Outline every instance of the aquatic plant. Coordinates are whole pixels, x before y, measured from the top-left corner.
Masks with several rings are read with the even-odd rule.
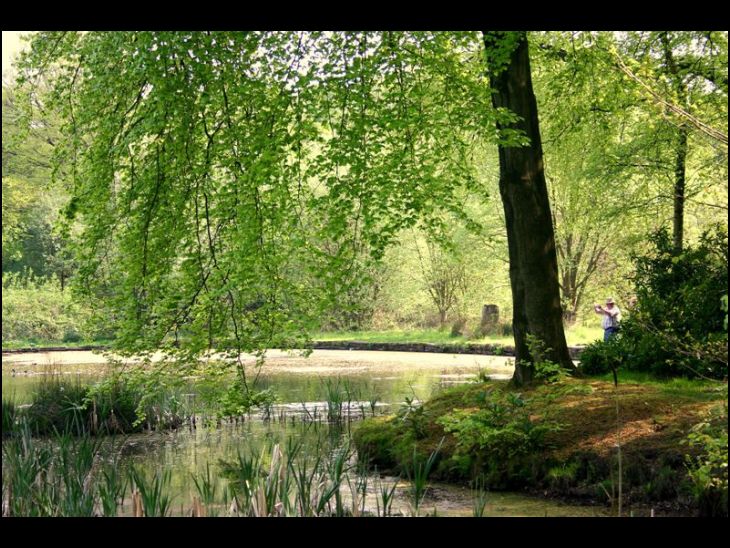
[[[169,494],[169,490],[171,477],[171,471],[168,469],[161,471],[156,471],[151,479],[148,479],[146,473],[134,466],[129,467],[129,477],[134,486],[133,495],[134,514],[137,516],[142,515],[146,517],[163,517],[169,514],[172,498]]]
[[[405,470],[408,478],[411,483],[410,491],[412,504],[414,515],[418,515],[420,506],[425,496],[428,486],[428,477],[438,457],[439,453],[444,441],[443,437],[435,450],[430,453],[429,457],[426,459],[419,455],[414,445],[412,462],[405,466]]]

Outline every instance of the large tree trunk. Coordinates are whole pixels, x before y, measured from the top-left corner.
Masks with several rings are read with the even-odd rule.
[[[518,385],[532,383],[534,376],[533,360],[548,359],[565,367],[575,369],[568,352],[563,328],[554,233],[543,167],[543,159],[536,104],[531,79],[527,38],[525,32],[483,32],[493,103],[497,109],[507,109],[521,117],[517,122],[497,125],[503,139],[506,129],[519,129],[531,140],[528,146],[499,144],[500,176],[500,191],[505,212],[510,262],[510,277],[513,299],[513,327],[516,350],[516,364],[513,382]],[[542,356],[532,356],[528,344],[528,334],[542,340],[547,351]]]

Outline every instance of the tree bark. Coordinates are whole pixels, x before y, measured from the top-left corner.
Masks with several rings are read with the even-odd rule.
[[[673,246],[675,254],[680,254],[683,247],[685,193],[686,171],[686,160],[688,149],[687,139],[689,130],[684,122],[679,126],[675,160],[675,170],[673,200]],[[671,43],[667,32],[662,32],[661,39],[664,50],[665,63],[668,71],[672,78],[675,89],[683,105],[686,106],[687,90],[674,58]]]
[[[683,246],[685,191],[686,172],[687,140],[687,127],[683,124],[679,129],[678,142],[676,152],[674,189],[673,203],[674,209],[673,221],[674,253],[681,254]]]
[[[516,363],[513,383],[520,385],[533,383],[535,373],[534,362],[545,358],[570,369],[575,368],[570,358],[563,329],[554,234],[544,169],[535,95],[532,87],[527,39],[525,32],[483,32],[493,105],[497,109],[507,109],[519,116],[519,120],[508,124],[498,123],[497,128],[501,137],[499,146],[500,178],[499,185],[505,213],[510,263],[510,277],[513,300],[513,329],[515,341]],[[518,129],[530,139],[528,146],[504,144],[505,130]],[[527,335],[539,338],[544,345],[545,351],[539,356],[532,356]]]

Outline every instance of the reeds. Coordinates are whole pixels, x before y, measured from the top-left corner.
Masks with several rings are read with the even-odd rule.
[[[102,435],[137,432],[143,430],[143,425],[138,419],[138,410],[144,397],[144,424],[149,429],[163,429],[176,428],[193,417],[179,394],[172,390],[162,392],[151,397],[142,393],[141,389],[133,388],[121,380],[107,381],[101,385],[82,385],[78,379],[69,380],[56,373],[43,376],[31,395],[31,404],[20,408],[10,401],[3,400],[3,438],[9,437],[23,419],[32,434],[40,436],[51,436],[58,432],[81,436],[85,434]]]
[[[367,492],[367,481],[364,470],[356,470],[353,464],[355,453],[349,439],[332,446],[324,436],[319,435],[309,454],[305,454],[303,441],[289,438],[284,446],[279,443],[269,443],[259,452],[238,452],[235,462],[223,464],[224,475],[230,480],[229,486],[234,497],[233,510],[234,515],[251,516],[347,516],[364,515],[366,511],[365,499]]]
[[[473,497],[473,509],[472,513],[473,517],[485,517],[487,502],[487,492],[485,485],[484,478],[480,476],[475,482],[472,495]]]
[[[113,464],[102,465],[100,458],[101,440],[87,436],[76,437],[67,433],[57,434],[51,439],[33,438],[27,425],[23,425],[12,438],[3,442],[3,485],[2,489],[3,515],[18,516],[89,516],[98,515],[98,507],[104,508],[104,515],[112,515],[110,497],[119,495],[120,489],[117,485]],[[106,475],[107,481],[98,481]]]
[[[163,517],[168,515],[171,505],[172,498],[169,494],[169,489],[171,477],[171,473],[169,469],[161,471],[155,471],[152,478],[148,478],[146,474],[141,470],[133,466],[129,467],[129,476],[130,480],[134,486],[132,493],[133,499],[133,512],[135,517]]]
[[[14,402],[11,400],[2,399],[2,438],[4,439],[9,436],[14,432],[18,414],[18,410]]]
[[[396,478],[391,485],[379,479],[377,482],[376,512],[378,517],[390,517],[392,512],[392,508],[395,492],[400,478]]]
[[[428,488],[428,477],[438,457],[444,438],[442,438],[436,449],[430,453],[429,457],[425,459],[419,454],[414,446],[412,463],[405,467],[407,476],[411,483],[410,493],[411,495],[411,503],[414,515],[418,516],[420,506],[424,499]]]

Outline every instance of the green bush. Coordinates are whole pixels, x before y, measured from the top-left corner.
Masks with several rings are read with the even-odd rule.
[[[713,234],[705,233],[696,247],[688,247],[678,254],[673,251],[672,242],[665,229],[652,236],[653,249],[645,256],[634,258],[636,270],[634,279],[637,297],[637,305],[622,324],[619,335],[606,342],[596,342],[586,347],[581,356],[581,370],[588,374],[602,374],[618,368],[649,372],[659,376],[705,376],[722,379],[727,377],[727,330],[725,326],[724,296],[728,293],[728,259],[727,236],[723,229],[719,228]]]
[[[611,371],[613,369],[618,369],[623,361],[624,354],[622,345],[618,344],[618,337],[614,337],[605,343],[601,341],[597,341],[586,346],[583,350],[580,356],[580,369],[584,374],[591,375],[601,375]]]
[[[456,410],[439,418],[436,422],[444,427],[445,431],[453,434],[457,441],[456,462],[462,455],[471,455],[471,460],[478,469],[471,471],[475,475],[483,475],[490,487],[495,488],[516,487],[528,483],[532,479],[526,476],[534,466],[525,465],[545,448],[545,438],[546,434],[559,428],[559,425],[546,421],[538,422],[531,420],[521,395],[510,392],[505,393],[495,390],[484,393],[482,408],[477,411],[467,410]]]
[[[75,342],[93,337],[95,332],[90,316],[90,311],[74,301],[70,290],[62,291],[58,280],[54,278],[37,278],[15,274],[4,273],[2,289],[2,342],[17,341],[30,341],[38,343],[53,342]]]
[[[688,436],[687,441],[697,454],[693,456],[687,456],[687,464],[690,478],[693,485],[693,492],[702,516],[728,516],[728,436],[727,403],[713,416],[709,416],[707,420],[695,426]]]
[[[214,404],[217,405],[217,413],[219,417],[232,417],[245,415],[254,407],[262,408],[267,415],[271,407],[277,400],[277,396],[272,389],[258,390],[250,389],[244,386],[240,378],[237,378],[224,393],[218,397]]]

